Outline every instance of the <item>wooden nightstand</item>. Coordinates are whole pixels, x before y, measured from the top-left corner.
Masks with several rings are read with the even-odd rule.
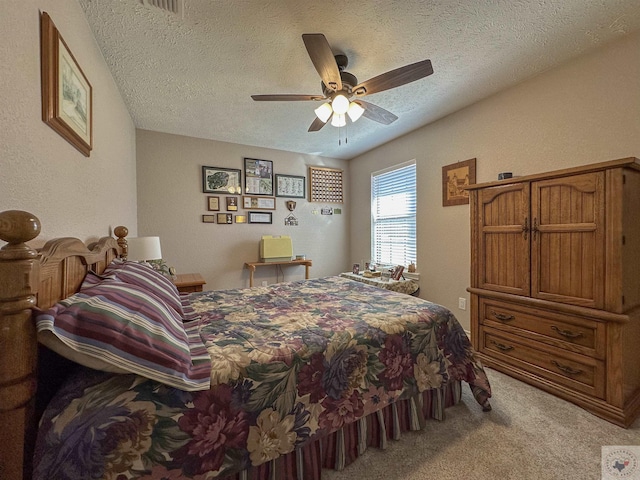
[[[180,293],[184,293],[199,292],[203,291],[203,285],[207,283],[202,276],[198,273],[189,273],[185,274],[178,274],[173,282],[177,288]]]

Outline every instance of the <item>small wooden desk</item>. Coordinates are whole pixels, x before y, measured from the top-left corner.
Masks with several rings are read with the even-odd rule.
[[[309,271],[312,264],[312,260],[306,259],[304,260],[295,260],[272,262],[245,262],[245,268],[249,269],[250,273],[249,279],[250,283],[249,287],[253,287],[254,274],[256,267],[263,266],[286,266],[305,265],[305,279],[309,279]]]
[[[180,293],[200,292],[203,291],[203,285],[207,283],[202,276],[198,273],[188,273],[186,274],[178,274],[173,282],[177,288]]]

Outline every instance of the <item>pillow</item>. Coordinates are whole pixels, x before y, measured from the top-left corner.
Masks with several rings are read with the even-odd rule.
[[[167,305],[175,310],[179,316],[183,317],[183,311],[179,293],[176,286],[166,277],[153,269],[150,265],[143,263],[139,263],[118,259],[114,259],[102,274],[108,276],[114,275],[123,282],[141,287],[161,298]]]
[[[180,316],[160,299],[139,286],[126,283],[117,278],[107,277],[96,283],[96,276],[89,273],[79,292],[60,302],[50,309],[37,314],[35,318],[39,340],[66,358],[91,368],[119,373],[133,373],[186,391],[207,390],[210,385],[210,359],[201,353],[205,348],[197,329],[197,321],[187,332]]]

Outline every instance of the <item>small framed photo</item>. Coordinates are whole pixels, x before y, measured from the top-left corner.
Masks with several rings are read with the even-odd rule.
[[[248,209],[276,210],[275,197],[267,197],[247,196],[243,196],[243,208]]]
[[[215,223],[215,216],[210,214],[204,214],[206,215],[202,215],[202,222],[205,223]]]
[[[241,171],[238,169],[232,169],[206,166],[202,166],[203,193],[241,194]]]
[[[237,211],[238,209],[238,197],[234,196],[230,197],[226,197],[226,207],[227,211]]]
[[[248,158],[244,158],[245,182],[245,189],[244,193],[252,195],[262,195],[273,196],[274,192],[273,185],[273,162],[268,160],[263,160]]]
[[[300,198],[306,198],[306,178],[303,176],[297,176],[277,174],[275,176],[275,188],[277,197]]]
[[[233,215],[229,213],[218,213],[217,216],[217,223],[220,224],[232,224],[233,222]]]
[[[248,223],[253,224],[272,224],[272,212],[248,212]]]
[[[352,267],[352,273],[358,275],[360,272],[360,264],[358,263],[354,263]]]
[[[235,215],[234,219],[236,224],[242,224],[247,223],[247,217],[244,215]]]
[[[442,167],[442,184],[443,206],[462,205],[469,204],[469,191],[463,188],[476,183],[476,158],[467,160],[448,165]]]
[[[208,196],[207,199],[207,206],[209,211],[218,211],[220,210],[219,201],[219,197],[217,196]]]

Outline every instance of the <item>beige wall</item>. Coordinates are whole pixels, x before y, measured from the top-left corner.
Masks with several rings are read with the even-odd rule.
[[[320,215],[320,209],[326,204],[310,203],[305,199],[294,199],[297,203],[295,214],[299,221],[299,227],[285,226],[284,219],[289,213],[285,206],[286,198],[277,198],[272,225],[252,224],[239,224],[227,225],[202,223],[201,215],[215,212],[207,212],[206,198],[209,194],[202,193],[201,169],[203,165],[243,170],[243,157],[273,160],[274,173],[307,176],[308,165],[348,169],[346,161],[148,131],[137,129],[138,197],[138,223],[140,235],[160,235],[162,252],[168,264],[176,267],[181,273],[200,272],[207,281],[206,289],[248,287],[248,271],[243,268],[244,262],[259,260],[258,244],[262,235],[291,235],[295,254],[304,254],[313,261],[311,277],[319,277],[341,273],[347,264],[349,203],[328,206],[342,208],[342,215]],[[263,280],[272,283],[276,280],[276,267],[269,266],[256,269],[255,285],[260,285]],[[289,267],[284,270],[285,280],[304,279],[304,267]],[[225,195],[220,195],[222,213],[226,210]],[[242,209],[237,213],[246,214],[247,210]],[[345,170],[345,183],[349,176]]]
[[[417,160],[418,206],[418,270],[421,274],[421,297],[450,307],[465,328],[469,328],[469,310],[458,310],[458,297],[469,298],[470,252],[469,205],[442,207],[441,166],[477,157],[477,182],[496,180],[498,172],[511,171],[518,176],[630,156],[640,156],[640,33],[627,38],[500,93],[350,161],[351,212],[368,212],[370,208],[370,172],[413,159]],[[367,257],[370,250],[370,215],[353,213],[351,225],[351,258]]]
[[[47,239],[59,236],[74,236],[87,240],[110,233],[110,227],[125,223],[136,232],[135,130],[131,119],[93,37],[79,4],[74,0],[1,0],[0,27],[3,40],[0,44],[0,61],[2,65],[0,99],[0,211],[11,209],[26,210],[38,216],[42,223],[42,234],[31,244],[38,247]],[[89,158],[84,156],[41,120],[40,47],[39,20],[40,11],[48,12],[93,87],[94,148]]]

